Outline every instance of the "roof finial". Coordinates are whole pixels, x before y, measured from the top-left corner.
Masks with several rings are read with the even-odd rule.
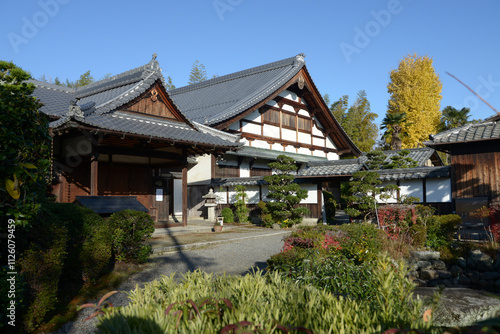
[[[303,53],[301,53],[295,56],[295,61],[296,65],[298,63],[305,63],[304,57],[305,59],[305,54]]]
[[[157,53],[154,53],[152,56],[152,60],[156,60],[157,56]]]

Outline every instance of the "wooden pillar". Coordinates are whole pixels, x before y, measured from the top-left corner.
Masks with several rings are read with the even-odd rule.
[[[182,169],[182,222],[183,226],[187,226],[187,222],[188,210],[187,206],[188,204],[188,190],[187,183],[188,185],[187,178],[187,150],[183,148],[183,155],[184,157]]]
[[[323,218],[323,214],[322,216],[323,210],[322,211],[323,207],[322,208],[323,202],[322,197],[323,183],[321,182],[320,181],[317,185],[317,207],[318,217],[315,218],[321,219]]]
[[[94,152],[91,157],[90,179],[90,195],[93,196],[97,196],[98,194],[98,156],[97,152]]]

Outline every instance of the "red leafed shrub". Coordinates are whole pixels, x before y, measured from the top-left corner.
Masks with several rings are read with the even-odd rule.
[[[398,239],[401,234],[408,232],[410,227],[417,223],[417,216],[415,206],[409,205],[387,205],[379,208],[378,213],[379,223],[382,229],[384,229],[388,235],[392,239]]]

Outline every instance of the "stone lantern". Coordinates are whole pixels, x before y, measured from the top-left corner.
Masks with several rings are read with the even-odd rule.
[[[205,199],[205,205],[207,208],[208,215],[207,219],[210,221],[215,221],[215,208],[217,204],[216,201],[217,195],[214,193],[212,188],[210,188],[209,193],[201,197]]]

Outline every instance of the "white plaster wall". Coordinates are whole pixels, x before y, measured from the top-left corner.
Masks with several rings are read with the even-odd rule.
[[[252,145],[250,146],[260,148],[270,149],[270,145],[265,141],[259,140],[255,140],[251,143]]]
[[[314,120],[318,127],[318,128],[323,129],[324,129],[324,127],[319,121],[316,117],[313,117]]]
[[[240,131],[245,132],[260,135],[261,133],[261,126],[257,124],[249,123],[242,121],[242,130]]]
[[[451,202],[451,180],[448,178],[441,178],[437,179],[427,179],[426,186],[426,202]]]
[[[312,153],[312,155],[320,157],[326,157],[325,152],[320,150],[313,150]]]
[[[272,150],[280,151],[280,152],[284,151],[284,150],[283,146],[279,143],[275,143],[273,144],[272,145]]]
[[[178,216],[182,215],[182,179],[174,179],[173,182],[173,205],[174,213],[177,217]]]
[[[328,152],[326,156],[328,160],[339,160],[339,155],[337,153],[329,152]]]
[[[423,181],[422,179],[419,179],[415,180],[401,180],[400,183],[400,194],[401,198],[408,197],[406,196],[411,196],[419,198],[419,201],[422,202],[423,200]]]
[[[335,149],[337,148],[333,142],[330,137],[326,137],[326,147],[329,148]]]
[[[295,142],[297,141],[296,135],[296,131],[294,130],[293,130],[282,128],[282,139]]]
[[[308,197],[300,202],[303,204],[317,204],[317,185],[313,184],[300,184],[301,188],[306,189],[308,192]]]
[[[298,114],[304,116],[309,117],[310,115],[308,111],[303,109],[300,109],[298,112]]]
[[[299,100],[297,94],[294,93],[290,91],[286,90],[285,90],[280,93],[279,92],[279,96],[292,100],[296,102],[300,101]]]
[[[310,146],[311,142],[311,135],[306,133],[298,132],[298,142],[300,143],[309,144]]]
[[[295,111],[293,107],[287,104],[283,105],[282,109],[288,111],[295,113]]]
[[[263,135],[268,137],[279,138],[280,136],[280,134],[279,127],[271,125],[265,124],[263,126]]]
[[[323,147],[325,147],[325,139],[315,138],[317,137],[312,137],[313,143],[313,145]]]
[[[295,152],[297,151],[296,148],[290,145],[289,145],[285,147],[285,152],[293,153],[297,153]]]
[[[253,112],[245,117],[244,116],[244,120],[248,120],[256,122],[261,122],[261,115],[258,111],[258,108],[257,110]]]
[[[217,196],[216,203],[221,204],[227,204],[227,197],[226,188],[218,188],[214,189],[215,196]]]
[[[259,187],[257,186],[247,186],[247,188],[245,191],[247,195],[248,204],[257,204],[260,200],[260,195]]]
[[[250,177],[250,169],[249,162],[247,161],[243,161],[240,166],[240,177]]]
[[[268,192],[269,194],[269,190],[267,185],[263,185],[265,186],[262,186],[262,200],[266,202],[270,201],[269,197],[268,199],[267,196]]]
[[[206,154],[201,156],[197,157],[198,163],[188,170],[188,183],[195,182],[201,182],[205,181],[210,184],[211,178],[211,155]]]
[[[376,195],[377,204],[378,203],[382,203],[386,204],[393,203],[397,203],[397,194],[398,193],[394,192],[391,194],[391,198],[387,199],[382,199],[381,200],[380,195]],[[393,184],[396,185],[396,182],[384,182],[379,186],[382,187],[383,187],[389,184]]]
[[[300,147],[297,151],[297,153],[301,154],[310,155],[311,155],[311,151],[307,148]]]
[[[312,130],[312,134],[318,136],[323,136],[323,133],[318,129],[314,123],[313,122]]]

